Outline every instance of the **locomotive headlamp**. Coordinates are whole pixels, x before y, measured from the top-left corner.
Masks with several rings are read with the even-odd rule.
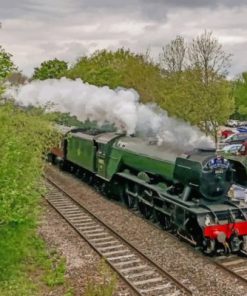
[[[221,231],[216,233],[217,237],[216,237],[218,242],[220,243],[224,243],[226,240],[226,234],[223,232]]]

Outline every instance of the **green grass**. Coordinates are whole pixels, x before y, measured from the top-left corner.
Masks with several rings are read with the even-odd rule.
[[[0,98],[0,208],[0,296],[15,296],[44,295],[43,290],[54,289],[57,285],[61,285],[65,284],[64,276],[65,270],[65,261],[54,252],[49,251],[44,243],[37,235],[37,221],[39,220],[41,193],[40,183],[44,164],[42,158],[45,153],[54,145],[54,140],[57,144],[58,139],[54,134],[52,125],[43,114],[31,114],[20,109],[11,103],[4,103]]]
[[[65,279],[66,266],[64,258],[60,257],[56,251],[48,249],[44,242],[36,236],[33,236],[30,240],[30,244],[28,247],[28,254],[18,263],[13,266],[7,276],[0,281],[0,296],[34,296],[43,295],[43,291],[50,291],[54,289],[58,286],[63,285],[66,289],[68,285]],[[67,289],[66,296],[73,296],[71,289]]]
[[[116,290],[117,286],[117,279],[115,274],[111,272],[110,268],[108,267],[104,261],[102,261],[99,267],[99,272],[101,276],[101,281],[99,282],[93,279],[89,279],[87,284],[86,287],[84,296],[112,296]]]

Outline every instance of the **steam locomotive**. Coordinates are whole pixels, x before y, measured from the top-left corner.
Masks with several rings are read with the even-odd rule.
[[[49,158],[53,163],[58,163],[61,168],[73,171],[82,179],[93,184],[106,195],[120,199],[129,208],[137,208],[145,218],[156,220],[166,230],[173,232],[202,250],[207,254],[214,254],[247,252],[247,206],[239,201],[230,198],[227,194],[234,180],[235,172],[230,162],[222,156],[216,155],[214,150],[196,149],[190,152],[181,153],[168,146],[159,146],[151,141],[112,132],[104,133],[79,129],[72,129],[65,132],[61,145],[50,150]]]

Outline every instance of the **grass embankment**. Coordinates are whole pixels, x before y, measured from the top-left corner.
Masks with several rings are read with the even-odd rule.
[[[28,114],[16,108],[11,104],[2,104],[0,107],[0,296],[13,296],[44,295],[43,291],[49,291],[53,286],[64,283],[65,264],[64,260],[57,255],[56,252],[48,251],[44,243],[37,235],[37,225],[40,209],[41,189],[39,185],[43,168],[42,156],[51,145],[54,140],[53,130],[51,124],[42,116]]]
[[[51,124],[44,115],[30,114],[19,109],[10,103],[5,105],[0,103],[0,296],[24,296],[47,295],[52,291],[58,295],[70,296],[74,295],[73,291],[69,286],[69,282],[64,277],[66,269],[65,260],[58,255],[55,251],[48,248],[45,243],[37,234],[37,223],[40,213],[41,195],[44,189],[40,187],[43,169],[43,156],[47,151],[58,139]],[[90,296],[112,296],[116,288],[116,279],[103,264],[100,269],[102,281],[98,282],[88,278],[85,295]],[[57,289],[58,285],[63,286]]]

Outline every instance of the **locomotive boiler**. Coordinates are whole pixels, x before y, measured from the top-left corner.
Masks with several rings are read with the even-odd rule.
[[[53,148],[50,155],[53,161],[59,163],[61,167],[72,171],[82,178],[95,186],[108,196],[120,199],[127,207],[139,209],[143,216],[158,222],[164,229],[175,233],[201,249],[208,254],[238,252],[247,250],[247,206],[236,200],[228,198],[227,193],[234,179],[234,171],[229,161],[223,157],[218,155],[212,150],[197,149],[184,153],[166,145],[157,146],[153,141],[148,141],[140,138],[123,135],[116,133],[101,133],[86,131],[79,129],[73,129],[65,134],[60,148]]]

